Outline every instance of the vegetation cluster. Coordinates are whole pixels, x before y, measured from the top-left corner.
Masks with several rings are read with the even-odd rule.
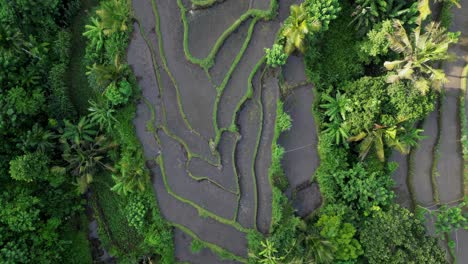
[[[270,235],[263,237],[253,234],[249,235],[250,263],[447,263],[446,251],[439,247],[437,238],[426,235],[423,218],[417,216],[409,209],[395,204],[392,175],[398,164],[389,161],[389,156],[395,150],[407,155],[422,137],[422,130],[416,125],[433,110],[441,88],[446,81],[445,73],[437,67],[437,63],[449,59],[448,46],[457,42],[458,34],[446,31],[448,24],[427,20],[430,14],[429,1],[381,1],[377,0],[355,1],[308,1],[291,7],[291,16],[287,19],[273,50],[278,50],[278,45],[282,45],[286,55],[299,51],[304,54],[307,76],[314,85],[316,101],[312,110],[319,130],[319,150],[320,165],[311,180],[318,182],[324,200],[321,208],[305,219],[298,218],[286,196],[279,191],[274,192],[273,213],[273,225]],[[454,230],[466,227],[466,218],[459,207],[454,208],[442,207],[437,211],[430,211],[436,219],[438,232],[448,235]],[[273,67],[284,65],[281,53],[267,50],[267,64]],[[310,10],[312,2],[317,6],[328,6],[320,12]],[[454,3],[446,1],[444,9],[448,10]],[[454,242],[449,242],[451,249]]]

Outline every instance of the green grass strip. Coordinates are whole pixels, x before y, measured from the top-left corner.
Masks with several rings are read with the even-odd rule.
[[[155,0],[152,0],[153,13],[155,17],[155,29],[157,36],[160,56],[163,63],[162,67],[163,67],[170,78],[175,88],[176,92],[176,96],[178,103],[178,107],[181,115],[184,121],[185,126],[192,132],[199,136],[203,138],[199,133],[192,128],[184,112],[181,101],[180,96],[179,88],[175,79],[172,74],[167,65],[167,60],[165,56],[163,44],[162,39],[162,34],[160,30],[160,20],[159,11],[156,4]],[[182,144],[186,150],[189,156],[189,160],[193,157],[197,157],[201,159],[214,166],[219,166],[221,158],[217,150],[214,151],[213,154],[217,160],[213,162],[206,158],[191,151],[187,144],[181,139],[176,136],[171,132],[167,128],[167,119],[165,119],[165,125],[162,125],[167,133]],[[160,93],[161,97],[163,96],[162,85],[158,83],[160,89]],[[158,63],[154,60],[152,61],[156,63],[154,66],[155,69],[159,67]],[[204,139],[207,142],[208,144],[208,140]]]
[[[191,0],[191,2],[197,9],[197,7],[206,8],[210,7],[219,1],[217,0]]]
[[[194,239],[198,240],[206,247],[222,258],[237,261],[243,263],[247,263],[247,259],[243,258],[245,257],[238,256],[231,252],[215,244],[207,242],[202,240],[192,231],[186,227],[182,225],[176,223],[172,223],[170,224],[179,229]]]
[[[166,190],[174,197],[179,200],[190,205],[196,209],[197,209],[200,216],[206,216],[211,218],[219,222],[224,224],[229,225],[242,232],[247,233],[250,229],[242,227],[238,222],[236,222],[232,219],[228,219],[221,217],[214,213],[200,206],[192,201],[182,197],[173,192],[168,182],[164,163],[163,152],[156,159],[161,169],[161,172]],[[236,216],[233,217],[236,218]]]
[[[162,37],[160,22],[160,18],[159,13],[155,0],[152,0],[153,13],[155,17],[155,30],[157,35],[158,41],[159,53],[162,63],[164,69],[168,75],[175,88],[178,107],[183,120],[185,125],[190,131],[203,138],[191,125],[184,111],[181,100],[180,90],[176,80],[175,79],[167,64]]]
[[[464,195],[464,199],[468,204],[468,118],[465,111],[467,98],[466,98],[468,78],[468,65],[466,65],[462,71],[461,86],[460,84],[461,89],[461,93],[459,99],[459,114],[461,130],[461,139],[463,158],[463,184],[462,186]]]
[[[258,20],[257,19],[253,19],[248,30],[248,34],[238,54],[232,64],[222,83],[216,89],[217,93],[213,109],[213,120],[215,131],[215,141],[214,139],[215,146],[218,146],[221,137],[222,131],[219,127],[217,117],[218,119],[218,110],[220,101],[226,87],[233,73],[240,61],[249,45],[253,32],[255,26]],[[229,123],[232,125],[228,128],[224,128],[234,132],[236,128],[232,126],[233,120]],[[247,90],[247,95],[249,92]]]
[[[161,100],[162,107],[163,121],[164,124],[160,126],[169,136],[177,141],[184,146],[188,156],[188,160],[187,163],[194,157],[200,158],[208,163],[213,166],[218,166],[220,163],[220,159],[219,155],[216,156],[219,161],[214,163],[202,156],[197,154],[193,153],[185,142],[180,138],[171,132],[167,127],[167,117],[165,107],[164,100]],[[159,91],[160,96],[163,97],[163,91],[160,72],[155,69],[159,69],[159,65],[156,59],[156,54],[155,56],[154,50],[150,42],[147,38],[142,27],[138,24],[140,29],[140,33],[147,45],[150,51],[152,58],[153,66],[153,70],[155,74],[157,80]],[[198,181],[207,180],[211,180],[206,177],[192,177]],[[220,187],[224,189],[218,182],[212,182]],[[153,107],[149,108],[153,112],[155,111]]]
[[[156,115],[154,107],[151,104],[146,98],[142,98],[144,102],[147,106],[149,109],[151,113],[151,119],[146,123],[146,127],[147,131],[151,132],[157,141],[160,146],[161,144],[159,137],[156,136],[157,130],[154,126],[156,119]],[[199,182],[203,181],[207,181],[224,190],[231,193],[239,196],[239,187],[237,192],[226,189],[226,188],[217,182],[207,177],[197,177],[193,176],[189,171],[189,176],[193,179]],[[160,127],[168,136],[177,141],[181,144],[182,144],[185,143],[175,136],[176,135],[172,136],[171,135],[167,133],[170,132],[163,126]],[[188,160],[185,165],[187,166],[189,160]]]
[[[203,59],[195,58],[191,53],[189,47],[189,27],[186,15],[187,10],[185,6],[183,5],[182,0],[177,0],[184,29],[183,44],[184,48],[184,52],[187,60],[194,64],[198,65],[207,71],[214,65],[214,60],[216,55],[226,39],[245,21],[250,18],[254,18],[268,20],[273,18],[278,6],[277,0],[271,0],[269,10],[250,9],[243,14],[225,31],[222,34],[217,40],[207,56]]]
[[[431,172],[431,182],[433,194],[433,199],[436,204],[440,203],[440,198],[438,186],[437,179],[440,175],[439,171],[438,170],[438,165],[440,157],[441,133],[442,135],[442,115],[445,95],[442,91],[439,97],[438,112],[437,123],[438,127],[436,139],[436,142],[433,149],[433,160]]]

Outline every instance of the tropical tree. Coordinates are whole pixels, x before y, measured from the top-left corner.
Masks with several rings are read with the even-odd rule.
[[[52,131],[45,129],[37,123],[26,133],[26,134],[22,139],[22,151],[36,151],[45,152],[49,150],[53,149],[54,145],[53,141],[56,137]]]
[[[114,116],[116,111],[108,104],[107,103],[103,104],[99,104],[92,100],[89,101],[90,107],[87,109],[89,110],[89,114],[88,115],[90,119],[91,123],[95,123],[99,124],[100,128],[100,130],[105,129],[109,132],[113,127],[116,122],[117,124],[117,120]]]
[[[98,84],[103,87],[107,87],[110,83],[115,82],[122,76],[126,69],[126,64],[121,63],[119,55],[116,55],[112,64],[106,65],[99,65],[95,63],[90,67],[88,66],[88,70],[85,75],[94,75]]]
[[[352,15],[355,17],[351,23],[356,23],[357,29],[362,29],[366,32],[375,25],[387,19],[398,19],[402,21],[406,24],[413,24],[416,22],[418,10],[417,8],[418,4],[417,2],[412,3],[412,1],[400,0],[355,0],[355,10]]]
[[[19,29],[10,27],[10,26],[4,23],[1,23],[0,28],[0,50],[4,51],[17,52],[23,52],[34,58],[41,59],[41,56],[46,49],[49,43],[38,43],[32,35],[29,40],[25,39],[22,33]]]
[[[62,143],[70,142],[76,145],[79,145],[88,141],[92,141],[94,136],[96,136],[98,131],[94,128],[94,124],[90,122],[90,120],[86,117],[82,117],[76,125],[67,120],[64,120],[65,126],[63,134],[61,135],[61,139]]]
[[[290,15],[286,21],[281,35],[285,40],[285,44],[284,48],[286,53],[290,54],[296,50],[296,49],[304,53],[306,49],[305,41],[307,34],[311,31],[318,31],[320,28],[320,23],[316,19],[313,24],[308,22],[308,16],[303,4],[299,5],[291,5],[290,10]]]
[[[97,18],[93,17],[91,17],[91,24],[89,24],[85,25],[85,30],[86,30],[82,35],[86,37],[90,40],[90,45],[95,47],[96,52],[97,52],[103,47],[104,43],[104,31],[105,29],[103,25]]]
[[[394,125],[396,126],[387,127],[376,124],[375,123],[373,131],[362,132],[355,136],[349,138],[348,141],[353,142],[361,141],[359,148],[360,157],[362,161],[368,154],[370,150],[374,147],[378,159],[383,162],[385,159],[384,149],[385,145],[395,149],[404,154],[408,154],[411,147],[417,144],[418,139],[422,138],[419,134],[423,131],[419,129],[410,129],[408,133],[404,127]]]
[[[341,119],[342,121],[346,120],[346,112],[351,111],[351,100],[347,98],[343,93],[343,95],[338,91],[336,94],[335,98],[334,98],[329,95],[325,93],[322,95],[322,99],[326,102],[320,105],[320,107],[324,109],[326,109],[325,110],[324,114],[329,117],[330,121],[339,120]]]
[[[111,142],[103,135],[99,135],[90,140],[80,140],[81,144],[75,144],[72,142],[66,141],[64,144],[64,152],[62,156],[69,164],[69,168],[73,175],[77,177],[77,186],[80,193],[86,192],[89,184],[93,181],[93,177],[100,167],[113,172],[116,170],[106,160],[106,155],[108,151],[118,146]]]
[[[325,264],[329,264],[333,263],[334,257],[333,251],[334,252],[336,251],[336,247],[327,239],[321,236],[319,229],[312,225],[306,225],[303,221],[299,228],[300,232],[298,237],[298,241],[302,244],[305,251],[303,255],[296,257],[298,263],[310,263]]]
[[[276,255],[278,252],[274,245],[275,244],[268,239],[264,240],[266,241],[261,241],[262,251],[259,252],[259,263],[266,264],[279,264],[285,258],[283,257],[277,257]]]
[[[349,130],[348,126],[345,122],[341,122],[336,120],[328,123],[324,123],[324,124],[325,129],[322,131],[326,134],[335,139],[335,144],[339,145],[339,144],[343,143],[347,143],[346,142],[350,135],[349,134]]]
[[[388,61],[383,64],[387,70],[391,71],[386,82],[393,83],[403,80],[409,80],[413,82],[415,88],[419,90],[424,96],[430,88],[440,89],[447,80],[444,71],[433,67],[434,62],[446,60],[450,58],[448,51],[449,45],[458,41],[458,34],[447,32],[445,28],[441,27],[439,23],[431,22],[427,24],[422,34],[422,23],[430,13],[430,11],[427,0],[419,2],[419,7],[420,15],[417,22],[417,26],[410,35],[408,34],[401,21],[397,20],[394,21],[394,31],[387,35],[392,50],[403,55],[402,60]]]
[[[111,176],[114,180],[115,184],[111,189],[121,195],[126,195],[131,192],[136,191],[144,191],[148,178],[147,179],[148,174],[144,169],[139,163],[135,162],[135,157],[132,152],[125,152],[123,156],[119,162],[116,167],[116,172]]]
[[[100,8],[95,13],[100,17],[102,26],[104,29],[103,31],[105,35],[110,35],[115,32],[120,31],[124,31],[128,30],[129,14],[128,3],[124,0],[109,0],[102,3]]]

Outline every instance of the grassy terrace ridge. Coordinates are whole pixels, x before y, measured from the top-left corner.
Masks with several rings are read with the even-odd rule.
[[[209,249],[215,253],[223,259],[233,260],[238,261],[242,263],[247,263],[247,259],[244,258],[240,256],[238,256],[219,246],[215,244],[204,241],[199,238],[194,232],[182,225],[178,224],[172,223],[173,226],[179,229],[188,235],[193,239],[198,241],[202,243],[204,247],[208,248]]]
[[[255,74],[264,62],[266,58],[262,58],[255,66],[249,77],[248,84],[248,91],[237,105],[231,121],[231,125],[229,128],[225,128],[218,131],[217,135],[219,135],[215,141],[217,146],[218,144],[222,133],[229,131],[232,132],[238,132],[235,123],[235,117],[247,99],[252,98],[253,90],[251,82]],[[248,46],[250,40],[256,23],[260,19],[254,18],[249,27],[248,36],[241,49],[241,52],[236,57],[229,70],[229,72],[224,79],[222,84],[218,87],[218,91],[222,90],[227,84],[233,71],[236,67]],[[175,80],[167,66],[167,61],[164,54],[164,49],[162,43],[162,36],[160,31],[159,12],[155,1],[152,1],[153,10],[156,20],[156,32],[158,36],[159,49],[159,53],[163,63],[163,67],[170,76],[174,84],[176,84]],[[176,140],[184,146],[187,151],[189,160],[195,157],[205,159],[191,152],[183,140],[179,138],[167,129],[167,124],[162,124],[160,127],[167,135]],[[219,220],[219,216],[214,215],[203,208],[196,206],[201,215],[208,215]],[[194,176],[193,174],[189,173],[192,178],[198,181],[208,180],[219,187],[223,187],[217,183],[208,179],[207,177]],[[224,34],[226,38],[218,40],[218,50],[222,43],[238,25],[229,29],[229,34]],[[258,203],[257,193],[255,196],[255,219],[256,221]],[[180,103],[180,93],[177,92],[178,101],[180,110],[183,111],[182,105]],[[154,68],[158,70],[159,66],[157,60],[153,58]],[[151,49],[151,45],[145,36],[145,40]],[[235,223],[228,221],[222,220],[219,222],[228,223]],[[266,17],[266,13],[260,13],[262,18]],[[157,72],[157,80],[160,79],[160,74]],[[163,93],[163,89],[161,85],[160,89],[160,93]],[[185,198],[177,197],[179,198],[187,202]],[[190,201],[191,206],[196,204]],[[171,195],[177,195],[171,191]],[[154,50],[152,52],[153,56],[155,56]],[[238,178],[236,178],[237,186],[238,184]],[[272,1],[272,6],[276,6],[275,5]],[[254,171],[253,166],[251,171]],[[260,137],[256,140],[259,141]],[[251,163],[254,164],[255,160]],[[257,14],[256,12],[251,14]],[[239,191],[235,193],[238,194]],[[236,208],[237,213],[238,208]],[[177,86],[176,89],[178,91]]]
[[[219,0],[190,0],[192,4],[193,5],[198,8],[206,8],[210,7],[215,4],[221,1]]]
[[[217,40],[206,58],[203,59],[195,58],[190,52],[188,40],[188,35],[189,27],[186,15],[187,10],[181,0],[177,0],[184,29],[184,39],[183,43],[184,51],[187,60],[192,63],[198,65],[204,69],[207,74],[209,79],[212,80],[208,70],[214,65],[215,57],[225,41],[240,25],[250,18],[253,18],[248,30],[248,34],[240,51],[234,60],[225,77],[220,85],[216,87],[217,93],[213,113],[213,123],[215,131],[215,137],[214,142],[216,147],[218,146],[222,132],[227,130],[231,131],[235,131],[235,127],[233,126],[234,120],[231,122],[231,126],[227,128],[219,128],[218,124],[217,115],[219,102],[223,94],[224,90],[230,79],[232,74],[236,68],[249,44],[256,23],[260,20],[269,20],[273,17],[277,10],[278,6],[277,0],[270,0],[270,9],[266,11],[264,10],[250,9],[237,20],[226,30],[222,34]],[[152,8],[156,8],[154,4]]]
[[[177,82],[168,67],[163,45],[160,20],[158,7],[156,1],[151,1],[156,23],[155,29],[158,43],[159,53],[152,46],[142,27],[140,25],[140,31],[146,44],[151,51],[153,66],[159,88],[160,95],[164,94],[164,86],[162,86],[160,69],[164,69],[169,76],[176,89],[178,108],[184,120],[186,127],[190,129],[191,127],[185,115],[180,96],[180,92]],[[161,152],[155,159],[161,170],[164,187],[170,195],[178,200],[191,206],[197,210],[199,215],[205,217],[209,217],[223,224],[229,225],[246,234],[250,229],[245,228],[237,222],[238,212],[240,204],[240,189],[236,166],[234,166],[236,177],[238,202],[233,219],[223,218],[207,209],[188,199],[182,197],[173,191],[169,185],[165,166],[166,162],[164,152]],[[265,63],[266,59],[263,56],[255,65],[249,75],[247,82],[247,91],[236,105],[234,112],[230,121],[230,126],[226,128],[221,128],[216,131],[217,138],[214,140],[216,147],[220,142],[222,133],[233,133],[237,135],[231,158],[234,165],[235,163],[235,153],[240,139],[236,122],[238,114],[248,100],[252,100],[258,106],[261,111],[261,121],[263,124],[263,109],[261,101],[261,92],[259,92],[259,98],[253,98],[253,79],[260,69]],[[166,107],[162,107],[161,113],[163,116],[163,120],[161,124],[156,124],[156,115],[154,107],[150,104],[148,100],[144,99],[144,103],[150,108],[151,118],[146,124],[147,130],[151,132],[160,146],[161,142],[158,133],[162,132],[182,145],[187,154],[186,168],[190,160],[194,158],[200,158],[206,161],[206,158],[200,156],[192,152],[182,138],[179,137],[170,131],[166,114]],[[239,52],[236,56],[221,84],[217,88],[217,94],[216,107],[227,84],[249,45],[255,26],[260,19],[266,19],[270,12],[257,11],[255,12],[251,11],[245,17],[243,21],[253,17],[249,25],[247,36]],[[255,163],[262,133],[261,125],[256,138],[256,145],[254,149],[254,157],[251,164],[252,170],[252,177],[255,193],[254,198],[255,209],[254,215],[255,230],[257,227],[258,205],[258,199],[255,169]],[[218,246],[203,242],[206,246],[219,254],[246,263],[246,259],[241,258],[231,254]],[[212,50],[213,60],[224,41],[240,24],[234,24],[224,33],[222,38],[218,40],[216,47]],[[227,191],[224,187],[207,177],[194,175],[189,170],[188,173],[192,179],[199,181],[207,180],[211,183]],[[175,223],[171,225],[178,227],[195,239],[199,239],[194,232]],[[214,113],[213,120],[217,120],[217,107]],[[272,14],[277,1],[272,1]],[[265,73],[265,69],[260,75],[262,80]],[[222,162],[218,153],[218,159],[218,163]],[[164,99],[160,102],[164,105]],[[204,72],[208,73],[207,68]],[[158,55],[161,60],[157,59]],[[177,4],[181,4],[180,0]]]
[[[461,89],[459,105],[459,118],[461,122],[461,139],[463,154],[463,188],[464,200],[468,205],[468,118],[466,112],[466,106],[467,108],[466,101],[468,100],[467,96],[468,74],[468,63],[464,68],[462,72],[461,85],[460,84]]]

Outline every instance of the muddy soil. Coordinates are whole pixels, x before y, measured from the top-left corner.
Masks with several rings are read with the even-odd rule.
[[[177,228],[175,228],[174,236],[175,246],[176,244],[175,251],[176,260],[183,263],[204,264],[236,264],[240,262],[229,260],[223,260],[218,256],[208,249],[203,249],[198,253],[191,253],[191,246],[192,238],[188,235],[182,231]]]
[[[277,100],[279,99],[279,88],[278,81],[275,76],[267,76],[264,82],[261,83],[261,96],[260,100],[263,107],[263,115],[262,132],[257,156],[255,166],[257,181],[258,203],[257,228],[264,233],[268,233],[270,228],[271,214],[272,186],[268,174],[268,169],[271,162],[271,145],[273,140],[276,115]]]
[[[420,141],[418,147],[410,153],[413,155],[413,164],[411,165],[414,169],[412,184],[414,189],[414,194],[417,204],[424,206],[432,205],[434,201],[433,196],[433,188],[431,180],[434,148],[436,144],[438,132],[438,111],[437,109],[428,116],[424,122],[423,129],[424,130],[423,134],[426,138]]]
[[[404,155],[397,151],[393,151],[393,152],[389,160],[390,162],[394,162],[398,163],[398,167],[396,171],[392,175],[395,182],[395,185],[393,189],[395,193],[396,197],[396,202],[402,206],[409,209],[413,208],[410,192],[408,186],[408,156]]]
[[[263,55],[263,49],[272,45],[280,24],[278,20],[267,22],[258,21],[254,28],[252,38],[226,86],[225,93],[220,96],[218,128],[227,128],[237,124],[238,133],[223,133],[218,145],[209,145],[215,137],[215,127],[212,119],[217,88],[223,81],[247,36],[247,31],[253,19],[247,20],[227,38],[215,58],[215,64],[207,74],[199,65],[190,63],[184,54],[183,39],[184,30],[177,1],[154,0],[145,2],[133,1],[136,17],[139,23],[135,25],[134,35],[128,51],[128,61],[136,75],[142,91],[142,96],[134,122],[153,176],[153,184],[163,216],[171,222],[188,228],[204,241],[215,244],[239,256],[247,257],[246,235],[241,227],[248,228],[259,227],[260,231],[268,233],[271,215],[271,188],[268,177],[277,101],[279,96],[277,75],[269,75],[264,85],[260,83],[261,70],[257,73],[253,98],[241,105],[248,88],[248,78],[254,67]],[[195,58],[204,58],[222,33],[250,7],[268,9],[270,1],[243,1],[222,1],[210,8],[190,11],[189,1],[182,1],[189,10],[186,15],[188,23],[188,49]],[[176,231],[176,255],[179,260],[197,263],[234,263],[222,261],[205,249],[194,257],[188,247],[191,238]],[[280,3],[280,13],[289,14],[289,6]],[[154,159],[160,155],[159,168]],[[153,13],[153,3],[157,8],[157,12]]]

